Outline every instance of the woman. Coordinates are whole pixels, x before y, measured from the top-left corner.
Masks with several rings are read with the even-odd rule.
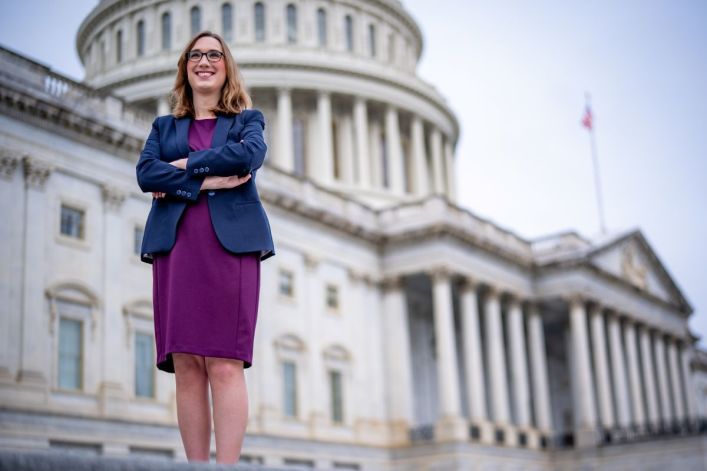
[[[179,58],[176,80],[172,91],[173,113],[155,119],[136,168],[138,183],[143,192],[152,192],[154,197],[143,237],[141,259],[153,265],[153,297],[157,368],[175,374],[178,422],[188,461],[209,461],[211,418],[208,393],[211,388],[218,464],[238,462],[247,423],[248,403],[244,372],[252,363],[253,342],[259,299],[260,262],[275,254],[268,220],[255,185],[257,169],[263,164],[267,148],[263,139],[264,117],[258,109],[250,109],[251,101],[228,47],[219,35],[203,31],[190,41]]]

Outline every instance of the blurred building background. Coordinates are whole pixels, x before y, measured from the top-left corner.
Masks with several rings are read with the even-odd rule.
[[[75,42],[87,72],[80,84],[15,51],[0,47],[0,251],[0,448],[7,450],[57,449],[109,456],[143,455],[185,460],[177,426],[173,376],[155,370],[151,267],[139,261],[140,242],[152,195],[139,192],[134,167],[154,117],[170,112],[166,95],[173,83],[178,53],[192,36],[205,28],[220,33],[231,45],[257,108],[265,112],[268,155],[257,183],[271,223],[278,256],[264,262],[253,368],[246,371],[251,407],[243,461],[265,465],[331,469],[462,469],[514,466],[530,469],[570,469],[584,465],[618,470],[650,460],[654,466],[703,470],[707,403],[707,353],[696,348],[697,335],[687,328],[693,310],[639,229],[633,227],[593,240],[571,231],[528,241],[459,206],[455,190],[465,179],[454,172],[459,124],[443,96],[415,73],[423,42],[422,32],[399,1],[141,1],[104,0],[84,19]]]

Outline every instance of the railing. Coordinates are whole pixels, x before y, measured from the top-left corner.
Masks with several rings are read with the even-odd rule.
[[[81,113],[97,120],[104,120],[142,131],[149,126],[154,116],[149,113],[128,104],[121,98],[107,92],[99,91],[73,79],[58,73],[46,66],[0,46],[0,84],[4,87],[13,89]]]

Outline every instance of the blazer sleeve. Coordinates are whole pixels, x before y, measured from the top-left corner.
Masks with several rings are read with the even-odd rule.
[[[186,169],[187,174],[194,176],[199,175],[230,176],[235,175],[242,177],[261,167],[264,161],[267,149],[263,136],[263,132],[265,128],[265,121],[262,112],[256,109],[244,110],[244,124],[241,133],[242,142],[228,142],[224,145],[204,150],[189,152]]]
[[[136,166],[137,183],[143,192],[163,192],[175,197],[187,200],[196,201],[204,178],[191,178],[187,171],[178,168],[160,159],[160,142],[158,122],[159,117],[152,122],[152,128]]]

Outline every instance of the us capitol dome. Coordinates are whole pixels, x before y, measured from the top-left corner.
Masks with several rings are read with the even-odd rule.
[[[137,2],[104,0],[82,21],[75,44],[86,71],[85,83],[101,91],[108,91],[151,113],[166,114],[171,110],[166,95],[173,85],[179,52],[196,33],[206,29],[220,34],[228,43],[244,77],[255,106],[265,113],[269,164],[375,206],[415,199],[437,192],[455,201],[454,174],[454,149],[460,132],[457,119],[437,90],[414,74],[423,46],[422,32],[398,0],[371,0],[351,2],[298,1],[180,2],[149,1]]]

